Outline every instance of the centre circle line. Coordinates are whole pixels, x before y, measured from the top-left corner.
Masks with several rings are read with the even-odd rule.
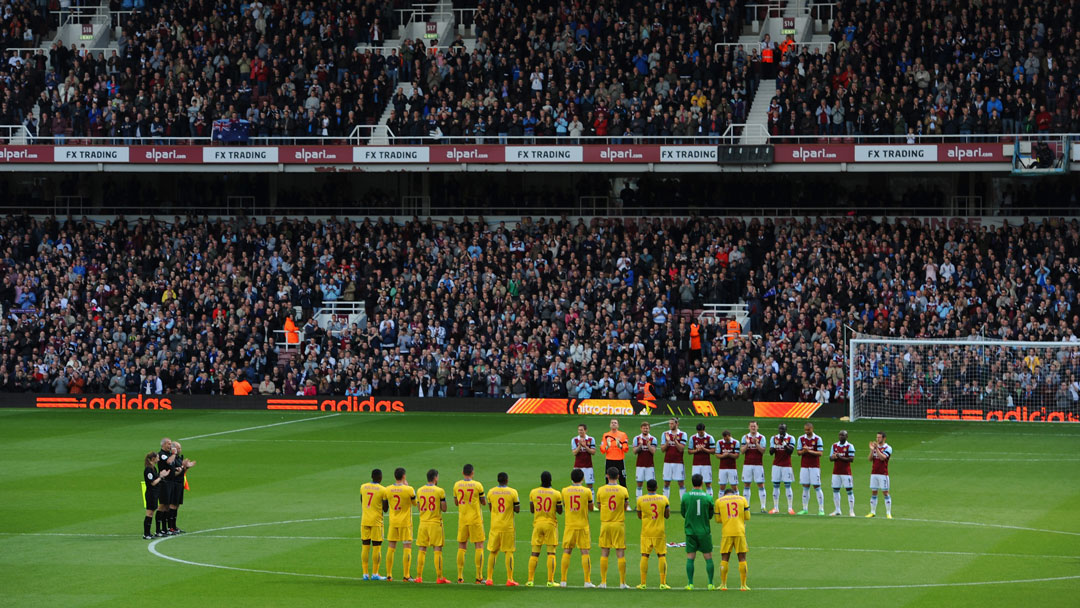
[[[926,588],[1055,582],[1080,579],[1080,575],[1065,576],[1006,580],[930,583],[920,583],[897,585],[812,586],[776,587],[754,587],[757,591],[797,591]],[[162,553],[157,547],[160,543],[179,537],[171,536],[152,540],[147,550],[156,557],[187,565],[233,571],[274,575],[352,581],[361,581],[362,577],[312,573],[302,573],[230,566],[187,560]],[[230,535],[215,535],[211,533],[258,527],[291,525],[289,524],[360,519],[358,515],[311,518],[242,524],[208,529],[184,534],[183,536],[193,536],[203,534],[210,538],[228,537]],[[826,550],[865,552],[892,552],[955,555],[1018,557],[1056,559],[1080,559],[1080,556],[1063,556],[1004,554],[965,552],[936,552],[905,550],[826,548]],[[1027,528],[997,524],[983,524],[976,522],[959,522],[903,518],[912,521],[958,525],[971,525],[1073,535],[1078,533],[1054,530]],[[343,537],[275,537],[281,539],[337,540]],[[766,547],[758,549],[779,550],[794,550],[789,547]],[[242,538],[275,538],[255,536],[237,537]]]

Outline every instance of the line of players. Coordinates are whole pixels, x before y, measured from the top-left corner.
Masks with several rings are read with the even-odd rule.
[[[728,487],[738,492],[737,458],[743,457],[743,496],[750,502],[752,483],[757,485],[761,513],[765,513],[767,508],[763,459],[766,449],[772,457],[771,480],[773,484],[773,505],[770,514],[780,513],[780,486],[784,485],[789,515],[794,515],[792,453],[800,456],[800,483],[803,489],[801,515],[809,513],[811,486],[815,491],[819,515],[825,515],[824,496],[821,486],[820,460],[824,453],[823,442],[809,422],[804,425],[805,434],[797,438],[787,433],[787,424],[779,424],[777,434],[768,439],[759,433],[757,422],[750,422],[748,432],[739,440],[734,439],[729,430],[724,430],[719,441],[708,434],[704,423],[698,423],[695,434],[689,436],[679,428],[678,418],[668,420],[668,428],[659,439],[651,433],[650,422],[641,422],[641,433],[633,438],[627,449],[636,455],[635,477],[637,485],[636,496],[641,497],[643,484],[656,478],[655,453],[658,449],[664,453],[662,475],[664,496],[670,496],[671,482],[678,484],[680,499],[685,493],[685,474],[684,451],[692,454],[692,474],[701,474],[705,484],[705,491],[712,493],[713,468],[712,457],[718,459],[717,484],[720,494]],[[831,446],[828,457],[833,464],[832,484],[834,508],[832,516],[842,515],[841,490],[846,490],[849,516],[855,517],[855,499],[851,465],[855,457],[855,448],[848,440],[848,432],[841,430],[838,435],[838,441]],[[871,498],[869,517],[876,517],[878,491],[883,493],[887,518],[892,519],[888,466],[893,450],[886,442],[886,433],[880,431],[869,446],[872,468],[870,480]],[[584,471],[586,487],[593,488],[592,456],[596,451],[596,440],[587,434],[587,426],[581,423],[571,445],[575,467]],[[610,422],[612,431],[618,431],[618,421],[614,419]]]
[[[143,536],[145,540],[184,533],[177,525],[178,509],[183,504],[186,471],[196,465],[196,461],[184,457],[180,442],[162,438],[160,451],[147,453],[144,458],[144,468],[142,479],[144,489],[143,504],[145,511],[143,523]],[[156,533],[151,536],[150,529],[152,519],[155,523]]]
[[[585,473],[576,467],[571,473],[571,485],[559,491],[551,487],[552,475],[545,471],[540,475],[540,485],[529,493],[529,506],[533,519],[527,587],[533,587],[540,556],[547,548],[547,587],[566,587],[572,551],[579,550],[586,588],[606,588],[611,551],[616,554],[620,588],[627,589],[625,516],[629,500],[628,490],[619,484],[620,470],[613,466],[606,470],[606,483],[594,492],[583,484]],[[402,544],[402,571],[405,582],[421,583],[429,547],[433,552],[436,584],[450,584],[443,571],[444,526],[443,515],[447,509],[446,491],[438,485],[439,473],[434,468],[427,472],[427,483],[416,490],[407,483],[405,468],[397,468],[392,485],[383,486],[381,469],[372,470],[372,482],[363,484],[361,533],[363,580],[392,580],[397,545]],[[521,506],[517,490],[510,487],[507,472],[497,474],[498,485],[486,494],[471,464],[466,464],[452,491],[458,514],[457,582],[463,583],[468,544],[474,545],[475,583],[492,586],[496,554],[504,554],[508,585],[514,588],[515,517]],[[693,489],[685,494],[680,506],[686,535],[688,589],[693,589],[695,553],[701,551],[705,560],[710,591],[714,586],[713,546],[710,525],[712,518],[722,525],[720,590],[726,589],[729,555],[736,552],[742,590],[748,590],[745,523],[750,518],[748,501],[730,488],[716,501],[702,489],[702,475],[692,475]],[[640,589],[645,589],[651,553],[657,553],[661,589],[667,589],[666,521],[670,516],[669,498],[657,492],[656,480],[646,482],[647,493],[638,498],[636,512],[641,522]],[[595,504],[600,513],[600,585],[592,584],[590,514]],[[414,506],[419,512],[417,577],[411,578]],[[565,515],[559,583],[555,582],[558,535],[557,515]],[[385,579],[379,575],[384,529],[384,513],[389,513]],[[485,539],[482,513],[484,505],[490,510],[490,530]],[[483,571],[485,540],[489,554],[485,578]]]

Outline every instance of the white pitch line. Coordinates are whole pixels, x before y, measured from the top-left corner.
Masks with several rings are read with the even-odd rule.
[[[870,549],[829,547],[813,549],[819,551],[865,553],[879,553],[892,554],[897,553],[950,556],[981,557],[1024,558],[1067,560],[1072,559],[1080,560],[1080,555],[1058,555],[999,553],[951,551],[905,550],[883,549]],[[279,535],[239,535],[217,534],[200,534],[198,538],[231,539],[260,540],[303,540],[326,541],[361,541],[359,536],[348,537],[342,536],[301,536]],[[807,547],[779,546],[762,546],[752,545],[751,550],[799,551],[803,552],[807,551]],[[625,543],[629,547],[640,547],[639,543]]]
[[[179,441],[184,441],[228,434],[273,427],[297,423],[324,419],[342,415],[338,413],[312,418],[305,418],[263,425],[249,427],[194,436],[180,438]]]
[[[1080,536],[1080,532],[1076,532],[1016,526],[1003,524],[996,524],[973,522],[942,520],[937,520],[913,518],[895,517],[894,520],[928,523],[933,523],[953,525],[961,525],[983,527],[989,527],[1003,529],[1034,532],[1060,534],[1074,536]]]
[[[1080,575],[1069,576],[989,581],[980,581],[906,584],[890,585],[824,586],[774,587],[754,587],[758,591],[791,591],[893,589],[953,587],[1054,582],[1080,579]],[[355,581],[361,581],[362,577],[323,574],[291,572],[229,566],[192,561],[170,556],[158,551],[157,545],[162,542],[179,537],[173,536],[153,540],[148,546],[148,551],[158,557],[181,564],[233,571],[297,577]],[[360,516],[337,516],[339,517],[317,518],[245,524],[193,532],[190,535],[253,527],[346,519],[355,519]],[[582,588],[577,585],[572,588]]]

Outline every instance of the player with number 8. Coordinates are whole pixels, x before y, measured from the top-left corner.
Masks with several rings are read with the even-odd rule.
[[[515,538],[514,515],[520,511],[520,506],[518,493],[515,489],[508,487],[508,473],[500,472],[497,476],[498,485],[488,493],[488,502],[491,513],[490,530],[488,545],[489,554],[487,576],[485,584],[490,587],[494,584],[493,579],[495,555],[500,552],[504,554],[507,578],[507,586],[518,586],[513,577]]]

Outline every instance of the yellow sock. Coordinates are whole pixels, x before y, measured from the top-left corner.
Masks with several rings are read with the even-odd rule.
[[[556,557],[555,553],[549,553],[547,557],[546,563],[547,567],[547,578],[548,582],[555,582],[556,562]],[[564,577],[565,580],[565,574]]]
[[[609,562],[609,557],[601,555],[600,560],[600,585],[606,585],[607,573]]]
[[[370,568],[369,564],[370,556],[370,545],[362,545],[362,572],[364,576],[368,576],[370,573]]]
[[[746,586],[748,569],[746,561],[739,561],[739,568],[741,584],[742,586]]]
[[[721,577],[720,581],[722,586],[726,586],[727,582],[727,578],[729,571],[729,561],[725,560],[721,561],[720,573]]]
[[[534,582],[535,573],[539,560],[538,556],[532,555],[530,558],[528,566],[528,575],[527,582]]]
[[[459,580],[463,579],[463,573],[465,562],[466,554],[466,550],[460,547],[457,552],[456,561],[458,577]]]
[[[483,575],[483,568],[484,552],[482,548],[475,549],[474,561],[476,572],[476,576],[479,580]]]
[[[442,551],[434,551],[434,561],[435,567],[436,579],[440,579],[444,578],[443,573],[443,556]]]
[[[513,574],[514,564],[514,554],[508,551],[505,555],[505,561],[507,577],[507,580],[510,581],[514,580]]]
[[[569,569],[569,564],[570,556],[568,553],[564,553],[562,558],[561,567],[561,575],[560,582],[566,582]]]
[[[377,545],[372,545],[372,558],[373,562],[371,574],[374,575],[378,575],[380,570],[381,562],[381,547]]]
[[[417,551],[417,577],[422,579],[425,566],[427,551],[426,547]]]
[[[625,557],[621,558],[617,558],[617,564],[619,572],[620,581],[620,585],[626,585],[626,561]]]
[[[495,556],[493,552],[488,558],[487,579],[492,580],[493,579],[494,565],[495,560],[494,559]]]
[[[587,555],[583,555],[581,559],[584,575],[584,582],[591,582],[591,556]]]
[[[410,578],[411,571],[412,548],[406,545],[403,549],[403,577],[406,579]]]
[[[394,547],[388,547],[386,555],[387,575],[388,579],[392,577],[393,566],[394,562],[394,558],[396,550]]]
[[[640,573],[640,584],[646,584],[647,579],[648,567],[648,556],[643,555],[639,563]]]
[[[662,555],[658,557],[658,563],[660,580],[660,584],[667,584],[667,562],[666,555]]]

